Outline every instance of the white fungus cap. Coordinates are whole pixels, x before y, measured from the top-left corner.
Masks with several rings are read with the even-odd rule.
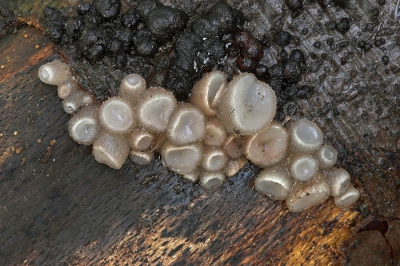
[[[224,149],[229,159],[234,160],[236,160],[240,158],[243,154],[242,139],[240,136],[236,135],[229,135],[225,142],[224,147]]]
[[[334,198],[334,203],[335,201],[336,206],[341,207],[345,207],[352,204],[358,200],[360,196],[360,192],[356,189],[355,189],[351,183],[348,189],[345,193],[340,196]]]
[[[137,121],[134,116],[134,112],[133,108],[130,103],[126,100],[120,97],[112,97],[102,103],[99,113],[99,117],[103,127],[111,132],[118,134],[125,134],[131,132],[133,128],[137,126]]]
[[[192,104],[196,106],[207,116],[213,116],[217,113],[216,109],[219,102],[223,94],[223,90],[226,88],[227,84],[226,76],[223,72],[219,71],[213,71],[203,76],[195,85],[192,90],[189,100]]]
[[[92,153],[97,162],[105,164],[114,169],[120,169],[128,156],[130,150],[128,141],[125,136],[112,133],[109,132],[103,128],[100,131],[99,137],[94,141]]]
[[[295,183],[292,189],[291,193],[286,200],[287,205],[289,210],[293,212],[299,212],[309,208],[320,203],[324,201],[329,197],[330,193],[329,186],[325,179],[321,173],[319,173],[312,179],[308,183],[299,182]]]
[[[287,130],[283,126],[277,122],[272,122],[270,126],[255,134],[250,136],[246,136],[243,141],[243,146],[244,152],[247,158],[254,163],[262,167],[269,167],[277,164],[283,161],[286,157],[289,144],[289,138]]]
[[[260,81],[252,74],[247,73],[243,73],[233,78],[226,88],[218,106],[218,115],[229,134],[251,135],[261,130],[270,124],[275,115],[277,103],[275,93],[269,85]]]
[[[246,157],[245,156],[241,156],[239,159],[233,160],[228,160],[228,162],[224,170],[226,177],[231,177],[235,175],[246,165],[248,161]]]
[[[94,104],[85,106],[78,111],[69,121],[68,125],[68,129],[70,137],[80,144],[87,145],[91,145],[98,136],[100,131],[100,122],[98,116],[100,105],[98,104]]]
[[[169,142],[165,142],[161,150],[162,161],[164,166],[177,173],[183,175],[188,174],[194,172],[197,168],[201,160],[203,153],[203,145],[199,142],[187,145],[181,146],[175,146]]]
[[[158,133],[165,132],[169,123],[172,114],[177,104],[176,100],[172,92],[160,87],[152,87],[145,91],[142,98],[138,103],[135,109],[140,123],[142,127],[150,132],[154,133]]]
[[[308,181],[309,180],[317,173],[318,169],[318,162],[312,155],[308,154],[296,153],[297,154],[292,154],[289,159],[288,168],[289,166],[290,175],[297,180],[304,182]]]
[[[336,197],[343,195],[348,189],[351,184],[350,181],[350,175],[347,171],[342,168],[337,168],[335,167],[324,171],[324,173],[327,181],[330,186],[331,194],[331,196]]]
[[[281,166],[274,166],[276,167],[268,168],[264,169],[260,172],[255,180],[255,185],[254,183],[255,188],[258,192],[275,200],[284,200],[287,198],[291,191],[293,184],[292,178],[289,175],[288,171],[285,167]]]
[[[200,174],[200,178],[199,178],[201,186],[205,189],[214,189],[220,187],[226,180],[226,178],[223,172],[220,171],[214,172],[205,171]]]
[[[123,98],[127,100],[134,106],[137,101],[142,95],[146,89],[146,83],[142,76],[141,76],[137,74],[130,74],[125,77],[121,82],[119,89],[118,95]]]
[[[227,138],[227,133],[223,125],[219,119],[217,119],[219,118],[215,116],[213,117],[206,117],[205,133],[203,141],[206,146],[215,147],[222,147],[224,144]]]
[[[306,119],[302,119],[293,123],[290,127],[289,131],[290,139],[290,146],[292,150],[299,152],[306,152],[308,153],[316,151],[322,144],[323,140],[323,136],[322,132],[318,126],[314,123]]]
[[[92,94],[83,90],[79,89],[77,89],[68,96],[62,101],[63,108],[65,112],[69,114],[73,114],[75,112],[81,107],[87,105],[92,104],[96,101]]]
[[[202,139],[204,135],[205,131],[205,119],[204,115],[198,108],[191,104],[180,102],[172,115],[167,131],[167,137],[169,141],[175,145],[184,145],[196,142]]]
[[[223,170],[226,165],[228,161],[228,158],[226,154],[222,148],[209,147],[205,147],[203,153],[202,161],[201,162],[201,166],[204,170],[209,171],[219,171]]]
[[[331,167],[336,163],[338,154],[336,150],[330,145],[323,145],[313,154],[315,158],[319,161],[319,168],[322,169],[326,169]]]
[[[78,85],[74,78],[71,77],[67,79],[59,84],[58,83],[58,87],[57,92],[60,99],[64,99],[70,95],[73,92],[78,89]]]
[[[156,136],[146,130],[142,129],[133,129],[133,130],[129,135],[128,137],[131,149],[135,150],[136,151],[146,151],[150,150],[152,145],[155,141],[156,140]]]
[[[53,85],[57,85],[59,84],[70,77],[70,70],[67,64],[64,63],[59,60],[55,60],[53,61],[45,64],[40,67],[38,71],[38,75],[41,81],[47,84]]]
[[[154,152],[150,151],[142,151],[130,150],[129,154],[129,158],[135,163],[141,165],[143,165],[150,164],[153,159],[154,156]]]

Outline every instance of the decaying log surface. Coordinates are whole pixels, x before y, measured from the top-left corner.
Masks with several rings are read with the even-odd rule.
[[[316,119],[331,143],[339,149],[341,164],[348,169],[356,186],[362,193],[360,201],[349,209],[340,209],[334,206],[332,198],[323,204],[301,213],[289,213],[285,204],[267,199],[252,190],[252,182],[259,169],[250,164],[218,190],[205,192],[198,184],[192,185],[165,169],[157,157],[149,166],[137,166],[127,162],[119,172],[97,163],[91,155],[91,148],[76,144],[67,135],[68,116],[64,113],[54,87],[42,84],[36,75],[40,65],[54,58],[53,46],[41,32],[27,26],[0,39],[0,265],[55,265],[59,264],[160,265],[337,265],[346,264],[361,265],[395,265],[399,262],[400,214],[399,189],[400,185],[399,142],[384,132],[361,139],[360,134],[354,127],[367,122],[372,132],[382,132],[382,126],[392,121],[394,126],[398,126],[398,109],[384,117],[372,115],[386,105],[376,106],[386,96],[365,91],[356,92],[358,97],[339,102],[351,112],[363,109],[370,99],[375,101],[368,120],[351,124],[346,116],[332,117],[321,115],[319,98],[325,100],[323,91],[307,104],[302,102],[300,115],[308,115]],[[382,144],[385,137],[391,141],[392,149]],[[380,150],[380,160],[374,161],[372,155]],[[397,95],[392,90],[388,95]]]

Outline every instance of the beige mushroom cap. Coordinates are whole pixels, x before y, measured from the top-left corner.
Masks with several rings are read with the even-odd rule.
[[[95,101],[95,99],[92,94],[83,90],[79,89],[78,89],[74,91],[62,101],[63,108],[65,112],[69,114],[73,114],[75,112],[81,107],[87,105],[93,104]]]
[[[275,93],[269,85],[260,81],[252,74],[247,73],[243,73],[233,78],[224,91],[223,96],[220,101],[217,112],[219,117],[227,130],[229,134],[251,135],[261,130],[270,124],[275,115],[277,102]]]
[[[177,104],[176,100],[172,92],[160,87],[152,87],[145,91],[141,99],[136,107],[136,111],[139,122],[142,127],[150,132],[155,133],[161,133],[166,131],[172,114],[174,111]]]
[[[214,172],[205,171],[200,174],[200,178],[199,178],[201,186],[206,189],[214,189],[220,187],[226,180],[226,178],[223,172],[222,171],[218,171]]]
[[[227,85],[226,75],[220,71],[213,71],[205,75],[197,82],[193,88],[189,99],[190,103],[196,106],[207,116],[213,116],[217,114],[216,108],[223,94],[223,91]]]
[[[120,97],[112,97],[102,103],[99,113],[99,117],[103,127],[112,132],[119,134],[125,134],[131,132],[138,124],[136,119],[134,115],[134,111],[132,105],[126,100]]]
[[[109,132],[102,127],[99,137],[94,141],[92,153],[96,161],[107,165],[112,168],[116,169],[120,169],[126,160],[128,156],[130,150],[128,141],[125,136],[112,133]]]
[[[323,134],[319,127],[314,123],[306,119],[302,119],[295,122],[291,125],[289,129],[290,141],[290,147],[293,151],[300,152],[305,152],[310,153],[316,151],[322,145],[323,139]]]
[[[132,74],[125,76],[121,82],[119,89],[118,95],[123,98],[127,100],[133,105],[139,100],[146,89],[146,83],[142,76],[141,76],[137,74]]]
[[[334,167],[325,171],[324,172],[327,181],[330,186],[331,194],[331,196],[336,197],[343,195],[348,189],[351,185],[350,180],[350,174],[345,170],[346,169]]]
[[[68,125],[68,129],[70,137],[80,144],[87,145],[91,145],[99,135],[101,125],[98,116],[100,105],[98,104],[93,104],[91,105],[85,106],[78,111],[69,121]]]
[[[202,139],[204,135],[205,131],[205,119],[204,115],[198,108],[191,104],[182,102],[177,104],[178,105],[171,118],[170,123],[167,130],[167,137],[169,141],[175,145],[184,145],[196,142]]]
[[[54,61],[47,63],[43,65],[39,68],[38,73],[39,79],[43,82],[47,84],[54,85],[58,85],[62,82],[70,77],[70,70],[67,64],[64,63],[59,60],[54,60]]]
[[[293,184],[292,178],[289,175],[288,171],[285,167],[281,166],[274,166],[276,167],[268,168],[264,169],[260,172],[255,180],[255,185],[254,183],[255,188],[258,192],[275,200],[284,200],[287,198],[291,191]]]
[[[163,165],[173,171],[179,174],[185,175],[191,173],[195,171],[199,165],[203,154],[203,145],[199,142],[182,146],[176,146],[167,141],[164,144],[161,149],[161,153]]]
[[[283,161],[286,157],[289,144],[289,138],[287,130],[283,126],[277,122],[272,122],[270,126],[267,127],[261,131],[254,134],[250,136],[246,136],[243,141],[243,145],[244,153],[249,160],[258,165],[262,167],[270,167],[279,163]]]
[[[306,183],[300,182],[296,182],[293,188],[291,193],[286,200],[287,205],[289,210],[293,212],[299,212],[309,208],[320,203],[324,201],[328,198],[330,194],[330,190],[329,185],[326,181],[322,174],[323,173],[319,173],[312,179]]]
[[[345,207],[352,204],[358,200],[360,196],[360,192],[356,189],[355,189],[351,183],[348,189],[345,193],[340,196],[334,198],[334,203],[335,201],[336,206],[341,207]]]

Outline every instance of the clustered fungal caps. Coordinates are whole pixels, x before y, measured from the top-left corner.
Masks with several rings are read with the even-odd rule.
[[[93,145],[93,155],[96,160],[115,169],[120,169],[128,157],[137,164],[150,164],[155,153],[161,153],[163,165],[180,175],[189,182],[199,182],[204,189],[213,189],[222,185],[226,179],[234,175],[250,161],[262,168],[255,180],[255,190],[271,199],[285,201],[290,211],[299,212],[324,201],[330,196],[334,197],[334,201],[337,206],[344,207],[354,203],[360,196],[360,192],[351,185],[349,172],[341,168],[336,168],[337,152],[332,146],[323,143],[323,134],[316,123],[303,119],[291,123],[288,130],[281,124],[273,120],[275,115],[277,102],[275,93],[269,85],[258,80],[253,74],[243,73],[235,77],[228,83],[225,74],[220,71],[214,71],[207,74],[195,84],[189,102],[178,102],[172,93],[161,87],[146,88],[146,80],[136,74],[127,75],[122,81],[119,90],[119,95],[110,98],[99,105],[92,95],[80,89],[66,64],[57,60],[39,67],[39,78],[45,83],[58,86],[58,94],[63,100],[63,107],[66,112],[73,115],[69,122],[69,135],[77,142],[84,145]]]

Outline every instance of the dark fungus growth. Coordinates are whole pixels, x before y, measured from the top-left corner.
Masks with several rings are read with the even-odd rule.
[[[286,46],[295,42],[291,32],[283,30],[275,30],[271,41],[268,36],[261,40],[254,37],[250,32],[243,30],[244,18],[242,13],[222,2],[217,2],[205,12],[197,14],[191,18],[183,11],[169,6],[165,6],[156,0],[142,0],[134,3],[132,8],[123,9],[120,0],[96,0],[91,3],[79,5],[75,16],[66,17],[59,11],[50,7],[44,9],[45,18],[42,22],[50,39],[59,45],[72,70],[74,75],[81,87],[93,93],[98,100],[102,101],[118,93],[118,85],[126,74],[136,73],[142,75],[150,86],[162,86],[173,92],[178,100],[186,100],[195,82],[206,72],[217,69],[224,71],[231,77],[239,71],[255,73],[261,80],[267,81],[276,92],[278,99],[278,109],[283,110],[289,102],[294,102],[298,99],[305,99],[311,96],[313,92],[312,88],[305,85],[300,87],[295,84],[301,80],[307,68],[307,57],[301,49],[286,50]],[[260,63],[266,50],[272,46],[278,49],[277,64],[269,67]],[[286,5],[293,13],[300,12],[303,7],[303,1],[285,1]]]
[[[336,23],[335,27],[337,31],[344,35],[350,28],[350,20],[347,18],[341,18],[339,22]]]
[[[300,13],[303,8],[303,0],[285,0],[285,3],[292,12],[292,16],[295,17],[297,17]]]

